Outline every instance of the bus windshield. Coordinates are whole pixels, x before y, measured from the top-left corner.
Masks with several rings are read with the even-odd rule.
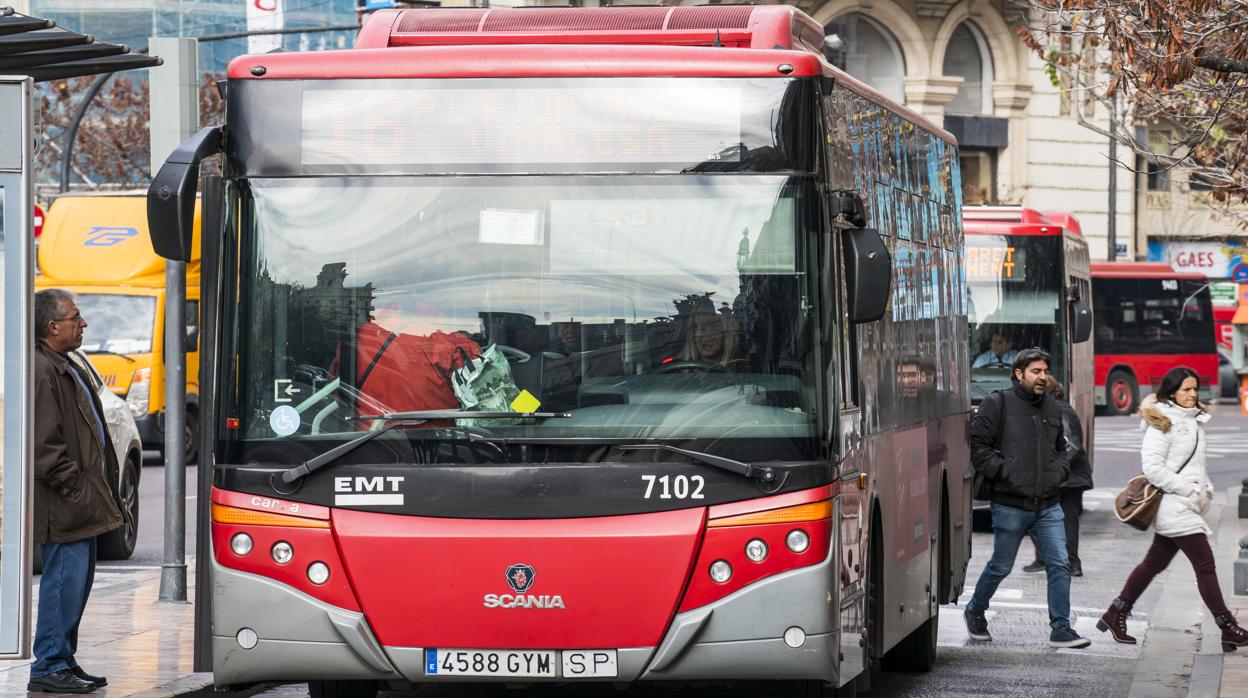
[[[225,390],[232,414],[249,416],[227,438],[251,443],[294,438],[322,451],[377,425],[359,417],[397,411],[456,409],[568,411],[570,418],[460,420],[485,439],[772,439],[813,442],[817,432],[816,291],[807,271],[812,180],[800,176],[694,175],[292,178],[247,180],[244,195],[235,366]],[[436,438],[437,422],[393,433],[412,438]]]
[[[1146,278],[1096,278],[1093,285],[1096,305],[1094,328],[1095,351],[1098,355],[1117,354],[1129,355],[1150,354],[1179,355],[1212,354],[1217,350],[1211,295],[1204,280],[1187,278]]]
[[[969,311],[972,400],[977,402],[991,392],[1011,385],[1011,362],[1021,348],[1040,347],[1053,354],[1053,375],[1061,376],[1065,358],[1059,350],[1064,337],[1064,321],[1060,263],[1062,238],[1054,236],[992,235],[975,234],[966,236],[966,269],[970,304]]]
[[[143,354],[152,351],[156,306],[156,298],[152,296],[83,293],[76,296],[75,300],[82,315],[88,324],[81,349],[85,353],[112,352],[122,354]]]

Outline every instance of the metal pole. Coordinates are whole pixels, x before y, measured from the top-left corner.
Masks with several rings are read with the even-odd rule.
[[[1107,241],[1108,250],[1107,259],[1112,262],[1117,260],[1116,226],[1117,208],[1117,141],[1115,136],[1117,125],[1117,109],[1116,98],[1112,98],[1110,103],[1109,132],[1110,130],[1109,149],[1108,208]]]
[[[166,261],[165,344],[164,348],[165,380],[164,479],[165,483],[164,560],[162,567],[159,600],[185,602],[187,598],[187,572],[185,558],[185,470],[186,443],[185,439],[186,371],[184,348],[185,338],[185,301],[186,267],[184,262]]]
[[[186,372],[185,353],[186,263],[166,261],[164,349],[164,384],[165,392],[164,430],[165,494],[164,549],[159,600],[167,602],[187,602],[187,568],[185,552],[186,510]],[[167,58],[164,65],[150,71],[151,119],[151,160],[154,174],[170,153],[196,130],[198,123],[197,43],[194,39],[153,37],[148,44],[152,51]]]

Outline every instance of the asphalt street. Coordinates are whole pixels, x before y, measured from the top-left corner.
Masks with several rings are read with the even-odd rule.
[[[875,675],[872,696],[888,697],[1037,696],[1066,695],[1127,696],[1143,647],[1119,645],[1094,629],[1095,620],[1118,591],[1128,572],[1141,558],[1152,535],[1133,531],[1117,522],[1112,515],[1112,496],[1139,468],[1138,449],[1142,435],[1135,417],[1100,418],[1096,419],[1095,489],[1086,494],[1081,522],[1084,577],[1073,580],[1071,598],[1076,630],[1094,640],[1087,650],[1052,650],[1047,647],[1048,624],[1045,575],[1023,573],[1020,568],[1032,559],[1028,543],[1020,551],[1013,574],[1003,582],[988,615],[994,642],[980,643],[968,640],[961,617],[962,605],[942,607],[938,664],[932,672],[921,674],[887,673]],[[779,698],[787,694],[777,685],[756,684],[674,690],[637,687],[621,692],[609,686],[537,687],[524,691],[488,686],[435,686],[419,691],[419,695],[437,698],[507,696],[561,697],[566,696],[680,696],[684,698]],[[1213,407],[1214,418],[1209,424],[1209,469],[1219,491],[1239,483],[1248,473],[1247,417],[1239,415],[1235,405]],[[135,557],[129,561],[102,565],[124,568],[159,566],[162,558],[163,469],[145,466],[141,484],[141,533]],[[966,592],[959,601],[964,604],[991,551],[991,532],[975,532]],[[1161,591],[1156,584],[1139,601],[1130,626],[1136,636],[1145,638]],[[304,685],[282,687],[260,694],[269,698],[300,698],[308,695]],[[194,552],[194,518],[187,525],[187,554]],[[188,490],[193,491],[195,468],[187,468]],[[386,698],[407,698],[412,692],[383,693]],[[192,493],[187,499],[188,512],[193,512],[197,501]]]

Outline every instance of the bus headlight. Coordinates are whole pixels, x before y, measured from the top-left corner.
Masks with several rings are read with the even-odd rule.
[[[787,533],[786,540],[786,545],[793,553],[803,553],[809,548],[810,542],[810,537],[806,532],[800,529],[796,529]]]
[[[271,553],[273,560],[279,564],[288,564],[293,558],[293,547],[288,543],[284,541],[279,541],[272,546]]]
[[[727,561],[719,560],[711,564],[709,571],[709,575],[714,582],[721,584],[727,583],[731,579],[732,573],[732,567]]]
[[[322,585],[328,581],[330,574],[329,568],[325,563],[317,561],[311,564],[307,570],[307,574],[309,581],[316,585]]]
[[[253,550],[253,542],[250,536],[245,533],[238,533],[231,538],[230,545],[233,552],[240,557],[248,555]]]
[[[136,370],[133,375],[126,397],[126,403],[132,414],[136,419],[145,416],[149,410],[151,369],[149,367]]]
[[[748,559],[757,563],[762,562],[767,557],[769,550],[766,542],[760,539],[752,539],[746,544],[745,553]]]

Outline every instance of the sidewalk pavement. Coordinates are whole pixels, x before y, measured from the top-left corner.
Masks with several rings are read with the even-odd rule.
[[[207,696],[211,690],[211,673],[192,673],[193,631],[193,606],[188,603],[158,603],[160,567],[98,566],[95,584],[80,629],[78,661],[87,672],[108,677],[109,685],[91,695],[103,697],[169,698],[199,693]],[[0,661],[0,696],[25,696],[31,660]],[[188,580],[194,580],[193,564],[188,569]],[[33,592],[38,592],[37,577]]]

